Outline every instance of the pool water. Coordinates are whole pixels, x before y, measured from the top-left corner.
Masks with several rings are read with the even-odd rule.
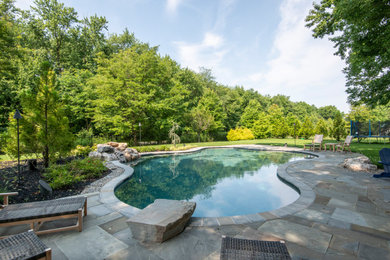
[[[290,161],[303,159],[305,155],[297,153],[275,152],[230,148],[221,148],[217,149],[205,149],[198,152],[184,154],[154,157],[148,158],[135,165],[133,176],[116,188],[115,194],[121,201],[138,208],[143,209],[157,199],[169,199],[195,201],[197,205],[193,216],[200,217],[212,217],[240,215],[268,211],[282,207],[295,201],[300,196],[294,189],[281,181],[276,174],[278,166]]]

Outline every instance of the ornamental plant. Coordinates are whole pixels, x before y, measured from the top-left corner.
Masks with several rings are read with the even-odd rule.
[[[251,130],[247,128],[242,128],[238,127],[240,128],[232,129],[228,132],[227,137],[228,141],[245,140],[253,140],[254,138],[254,136]]]

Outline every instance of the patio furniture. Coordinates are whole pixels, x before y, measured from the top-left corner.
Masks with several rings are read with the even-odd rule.
[[[330,150],[332,147],[332,151],[335,152],[336,150],[336,146],[340,143],[324,143],[325,152],[327,149],[327,147],[328,145]]]
[[[305,151],[307,146],[311,151],[311,148],[314,152],[315,148],[315,147],[319,147],[319,151],[323,150],[322,149],[323,135],[320,135],[316,134],[311,144],[304,144],[304,149]]]
[[[384,172],[380,174],[376,174],[372,176],[376,178],[386,177],[390,177],[390,148],[384,148],[380,150],[379,153],[381,160],[379,163],[383,164],[384,168]]]
[[[354,136],[350,135],[348,136],[347,136],[343,144],[339,143],[341,144],[336,145],[337,149],[337,151],[347,151],[345,150],[346,148],[350,151],[348,152],[351,152],[350,147],[350,146],[352,142],[353,137]],[[340,149],[342,150],[339,150]]]
[[[0,196],[5,197],[4,202],[3,209],[0,210],[0,227],[7,226],[12,226],[24,224],[29,224],[31,229],[37,234],[44,234],[62,231],[75,230],[82,231],[83,217],[87,215],[87,197],[77,197],[35,202],[16,204],[8,205],[8,195],[15,195],[18,193],[0,193]],[[64,219],[76,219],[78,222],[74,225],[42,230],[40,229],[44,222],[51,221],[61,220]]]
[[[255,240],[241,239],[223,236],[221,248],[220,259],[226,260],[231,259],[287,259],[291,259],[288,251],[284,241],[267,241]]]
[[[42,259],[51,260],[51,249],[46,247],[46,246],[36,235],[31,229],[29,231],[14,235],[10,236],[7,238],[0,240],[0,260],[12,260],[16,259],[20,260],[25,259]]]

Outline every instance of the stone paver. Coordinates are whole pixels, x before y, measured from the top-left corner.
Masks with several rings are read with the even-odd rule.
[[[72,231],[39,236],[53,251],[53,259],[155,259],[159,260],[178,259],[219,259],[220,245],[222,235],[252,239],[268,240],[283,239],[293,259],[390,259],[390,179],[376,179],[366,172],[353,172],[340,166],[344,159],[359,155],[348,153],[334,153],[329,151],[316,153],[320,157],[316,159],[291,162],[278,168],[278,175],[294,185],[301,191],[301,197],[294,203],[282,209],[243,216],[211,218],[192,218],[190,226],[177,236],[161,244],[143,244],[134,239],[125,221],[140,210],[118,201],[113,193],[116,186],[133,173],[132,168],[125,166],[120,176],[105,185],[99,193],[88,194],[88,215],[84,220],[84,228],[82,232]],[[28,225],[22,227],[0,228],[0,235],[14,233],[29,229]],[[302,151],[297,149],[251,145],[247,148],[264,150],[269,149],[281,151],[287,150]],[[111,167],[121,167],[119,163],[113,162]]]

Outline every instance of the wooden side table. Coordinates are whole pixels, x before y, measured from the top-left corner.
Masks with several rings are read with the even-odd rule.
[[[336,145],[338,145],[338,143],[326,143],[324,144],[325,148],[325,152],[327,150],[327,146],[329,146],[329,148],[332,148],[334,153],[335,151]]]

